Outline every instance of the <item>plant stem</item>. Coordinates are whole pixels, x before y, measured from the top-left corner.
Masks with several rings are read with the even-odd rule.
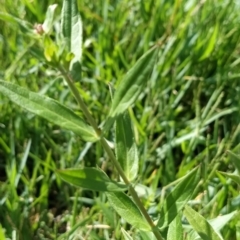
[[[61,68],[59,68],[60,71],[64,77],[68,84],[75,98],[88,121],[90,125],[94,128],[95,131],[98,135],[100,138],[101,132],[101,131],[96,123],[94,119],[88,110],[81,97],[70,76]]]
[[[88,109],[83,101],[83,100],[74,84],[70,76],[61,68],[59,68],[60,71],[64,77],[68,84],[75,98],[88,121],[89,123],[94,129],[100,138],[101,143],[103,147],[107,153],[113,164],[116,168],[119,174],[123,180],[126,185],[129,186],[129,191],[135,203],[136,204],[146,220],[151,227],[153,232],[155,236],[158,240],[163,240],[163,239],[160,233],[155,225],[144,207],[135,190],[132,186],[121,167],[114,154],[104,137],[102,136],[101,131],[98,127],[97,123],[96,122],[88,110]]]

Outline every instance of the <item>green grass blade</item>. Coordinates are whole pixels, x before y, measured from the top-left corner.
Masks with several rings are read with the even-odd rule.
[[[77,1],[75,0],[64,0],[63,3],[62,11],[61,20],[62,33],[65,39],[67,46],[68,51],[69,51],[74,54],[74,57],[71,62],[70,66],[70,70],[72,70],[73,63],[80,62],[82,54],[82,23],[80,15],[78,10]]]
[[[189,222],[193,228],[200,236],[203,240],[222,240],[222,239],[215,231],[205,218],[198,213],[190,207],[186,205],[185,207],[184,214]]]
[[[190,199],[199,181],[199,168],[195,168],[189,173],[184,177],[182,179],[175,187],[173,190],[167,197],[164,201],[163,204],[160,214],[160,218],[158,222],[158,227],[163,228],[167,227],[173,220],[177,215],[179,211],[181,211],[185,205]]]
[[[114,193],[106,193],[106,194],[108,198],[109,202],[114,209],[123,219],[134,227],[141,230],[149,231],[152,229],[151,228],[143,217],[141,213],[133,201],[125,194],[121,192],[116,192]]]
[[[229,178],[236,182],[236,183],[240,185],[240,176],[238,174],[228,173],[220,171],[217,172],[224,176]]]
[[[134,180],[137,175],[138,171],[138,155],[137,148],[135,142],[134,135],[130,118],[128,112],[126,112],[120,116],[119,117],[116,122],[116,155],[117,159],[121,165],[124,172],[126,176],[129,180],[130,181]]]
[[[55,124],[59,125],[63,128],[70,130],[79,135],[86,141],[95,142],[98,138],[94,131],[92,127],[88,125],[78,116],[72,111],[61,104],[55,100],[30,91],[29,90],[14,84],[4,81],[0,80],[0,92],[7,97],[12,101],[31,112],[40,116]]]
[[[31,145],[31,140],[29,140],[27,144],[26,149],[19,165],[18,171],[15,179],[15,186],[17,187],[21,176],[24,168],[26,165],[26,164],[28,157]]]
[[[180,215],[179,217],[179,213],[171,223],[169,226],[167,237],[167,240],[183,240],[183,230]]]
[[[57,170],[56,173],[65,181],[76,186],[87,189],[95,191],[125,191],[127,190],[127,186],[123,184],[115,182],[110,180],[105,173],[95,168],[85,168],[81,169],[71,169]]]
[[[155,63],[158,50],[154,47],[144,54],[136,63],[125,76],[122,80],[115,92],[114,95],[109,115],[104,127],[105,130],[109,129],[113,123],[117,116],[124,112],[127,108],[133,104],[139,95],[143,90],[145,84],[150,76],[153,69]]]
[[[219,30],[219,24],[217,23],[214,28],[213,33],[212,33],[210,38],[208,42],[207,48],[205,50],[203,54],[200,58],[199,61],[201,61],[207,58],[211,54],[214,49],[214,47],[216,43]]]

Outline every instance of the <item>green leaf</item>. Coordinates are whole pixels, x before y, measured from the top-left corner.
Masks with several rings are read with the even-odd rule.
[[[125,76],[122,80],[115,92],[113,99],[112,104],[108,118],[104,126],[104,130],[107,131],[111,126],[117,117],[124,112],[130,106],[134,103],[139,95],[143,90],[146,83],[153,69],[155,62],[157,54],[157,48],[154,47],[144,54],[136,63]]]
[[[238,184],[240,185],[240,176],[236,174],[229,173],[218,171],[218,173],[219,173],[227,177],[228,177],[234,181]]]
[[[3,229],[1,223],[0,226],[0,238],[1,240],[5,240],[6,239],[5,236],[5,229]]]
[[[108,198],[109,202],[116,212],[127,222],[138,229],[146,231],[150,231],[152,229],[151,228],[146,221],[139,210],[135,204],[125,193],[120,192],[108,193],[110,192],[106,193],[106,194]]]
[[[179,215],[179,213],[171,223],[169,226],[168,230],[167,239],[168,240],[183,240],[183,230],[181,220]]]
[[[129,188],[127,186],[121,183],[118,183],[110,180],[104,172],[98,169],[94,168],[84,168],[82,169],[71,169],[57,170],[56,173],[65,181],[76,186],[87,189],[95,191],[125,191]]]
[[[232,157],[230,158],[233,163],[238,170],[239,174],[240,172],[240,156],[237,155],[231,151],[228,151],[228,154]]]
[[[51,30],[53,25],[54,17],[55,10],[57,6],[57,4],[52,4],[54,5],[51,5],[48,7],[45,20],[42,26],[44,31],[44,33],[48,34]]]
[[[79,62],[80,62],[82,54],[82,23],[80,15],[78,10],[77,1],[75,0],[64,0],[62,9],[61,20],[62,33],[65,39],[67,47],[67,50],[74,54],[74,58],[72,60],[70,64],[70,70],[72,70],[74,63]]]
[[[233,212],[225,215],[217,216],[216,218],[209,220],[208,221],[214,229],[216,232],[220,232],[220,231],[232,218],[236,215],[237,211],[235,211]],[[188,233],[188,240],[201,240],[200,236],[198,235],[196,231],[192,230]]]
[[[138,155],[137,148],[135,142],[134,135],[130,118],[128,112],[126,112],[120,116],[119,117],[116,122],[116,156],[126,176],[130,181],[134,180],[137,175],[138,171]]]
[[[190,200],[195,189],[198,184],[199,180],[199,168],[197,167],[185,176],[182,179],[175,187],[173,190],[167,197],[164,201],[163,205],[160,212],[160,218],[158,222],[157,226],[162,229],[168,226],[173,220],[177,215],[179,211],[181,211],[187,202]]]
[[[206,219],[190,207],[186,205],[185,207],[184,214],[186,217],[188,221],[193,228],[199,235],[203,240],[222,240],[222,238],[217,234],[213,228]]]
[[[211,36],[209,40],[210,41],[207,41],[208,44],[206,49],[205,50],[203,54],[200,58],[199,61],[201,61],[207,58],[211,54],[214,49],[214,47],[216,43],[217,37],[219,30],[219,24],[218,22],[215,26],[215,27],[212,33],[211,32]]]
[[[228,214],[217,216],[216,218],[208,220],[208,221],[211,225],[216,231],[220,231],[223,227],[225,227],[226,224],[229,223],[230,220],[236,215],[237,211],[234,211]]]
[[[61,104],[55,100],[30,91],[29,90],[14,84],[4,81],[0,80],[0,92],[7,97],[12,101],[17,104],[31,112],[40,116],[55,124],[59,125],[63,128],[70,130],[79,135],[86,141],[93,142],[98,140],[98,137],[92,127],[88,125],[78,116],[72,111]]]

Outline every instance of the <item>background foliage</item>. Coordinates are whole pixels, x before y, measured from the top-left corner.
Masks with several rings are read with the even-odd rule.
[[[139,0],[107,1],[84,1],[77,1],[83,22],[83,39],[82,80],[77,85],[86,103],[99,124],[104,120],[110,108],[111,100],[108,87],[109,83],[117,87],[123,76],[142,54],[147,51],[152,43],[161,40],[160,58],[146,87],[130,112],[139,151],[140,164],[138,175],[138,192],[153,218],[156,218],[161,202],[164,197],[163,192],[168,193],[172,186],[168,185],[185,174],[197,165],[201,164],[201,186],[198,197],[192,203],[195,209],[206,218],[212,219],[222,214],[228,214],[239,208],[240,201],[238,185],[225,176],[218,174],[216,170],[233,173],[237,173],[236,158],[227,151],[239,154],[239,118],[240,90],[239,83],[240,19],[238,2],[230,0],[180,1],[143,1]],[[54,173],[54,169],[78,166],[99,166],[112,176],[116,174],[99,143],[85,143],[76,135],[27,112],[0,95],[0,222],[6,236],[12,239],[66,239],[68,231],[81,239],[121,239],[121,225],[126,230],[132,230],[124,223],[120,223],[116,215],[108,206],[104,195],[75,188],[61,181]],[[17,1],[0,0],[0,77],[56,99],[75,110],[77,114],[82,115],[69,90],[57,71],[44,63],[40,43],[30,38],[26,22],[16,23],[13,16],[28,22],[34,30],[34,24],[44,22],[47,7],[51,4],[58,3],[56,14],[57,18],[49,41],[49,45],[57,39],[60,27],[59,21],[61,1]],[[236,216],[221,231],[223,239],[240,239],[239,221]],[[111,141],[114,136],[110,133],[108,137]]]

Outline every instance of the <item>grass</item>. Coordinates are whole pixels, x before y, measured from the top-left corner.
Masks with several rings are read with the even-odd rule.
[[[134,131],[140,158],[137,182],[137,190],[144,205],[153,219],[157,219],[164,196],[172,190],[173,182],[184,176],[197,165],[201,165],[201,181],[190,204],[196,211],[208,219],[214,219],[221,215],[229,214],[239,209],[239,186],[229,178],[218,173],[217,170],[237,174],[236,160],[228,151],[239,155],[240,129],[239,121],[240,91],[239,83],[240,71],[239,51],[240,47],[239,4],[233,0],[219,1],[154,1],[125,0],[121,1],[77,1],[82,18],[84,46],[82,64],[82,81],[76,83],[84,101],[99,124],[104,121],[110,109],[111,101],[108,83],[118,88],[124,75],[142,54],[148,50],[151,44],[157,41],[161,43],[158,62],[145,88],[134,105],[129,111],[134,125]],[[146,239],[145,233],[139,232],[123,221],[120,221],[118,216],[109,206],[105,195],[101,193],[78,189],[64,182],[55,174],[54,170],[73,167],[92,167],[99,166],[114,178],[117,174],[99,143],[86,143],[78,136],[24,110],[0,95],[0,224],[0,234],[10,239],[124,239],[121,231],[121,227],[130,233],[134,239]],[[24,28],[18,25],[4,14],[0,14],[0,74],[1,78],[56,99],[75,110],[78,115],[82,114],[69,90],[56,69],[44,64],[41,43],[33,41]],[[6,1],[0,4],[1,13],[7,12],[32,24],[43,22],[47,8],[53,1]],[[239,212],[227,221],[221,231],[223,239],[240,240],[239,221]],[[60,21],[55,21],[55,33],[51,37],[56,39]],[[190,229],[186,219],[182,218],[185,233]],[[61,2],[59,1],[56,15],[60,14]],[[113,140],[113,132],[109,132],[108,139]]]

